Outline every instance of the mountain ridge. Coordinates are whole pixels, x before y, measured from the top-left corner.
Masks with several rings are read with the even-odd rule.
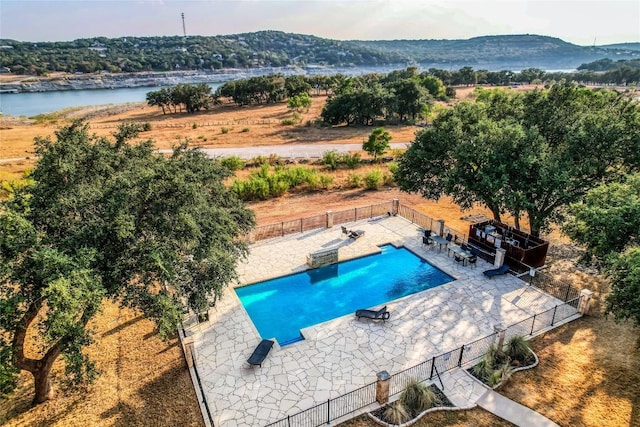
[[[188,36],[136,37],[128,36],[116,38],[96,37],[63,42],[23,42],[0,38],[0,64],[17,74],[43,74],[59,71],[75,73],[159,71],[186,70],[216,70],[234,68],[278,67],[295,65],[350,66],[416,65],[451,68],[467,66],[488,67],[492,69],[543,68],[575,69],[581,64],[609,57],[620,59],[640,58],[640,51],[632,48],[635,43],[624,43],[621,47],[579,46],[554,37],[531,34],[491,35],[462,39],[373,40],[369,41],[325,39],[317,36],[271,30],[216,36]]]

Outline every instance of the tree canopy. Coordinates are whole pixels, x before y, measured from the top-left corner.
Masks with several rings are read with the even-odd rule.
[[[570,216],[563,229],[570,238],[586,247],[588,257],[595,256],[610,279],[611,291],[606,298],[606,313],[612,313],[617,321],[631,319],[640,327],[640,174],[633,174],[622,181],[600,186],[590,191],[582,202],[571,205],[569,210]]]
[[[503,90],[481,91],[475,103],[463,102],[444,112],[427,128],[418,133],[415,141],[400,160],[396,180],[403,190],[419,192],[433,200],[447,194],[465,209],[478,202],[489,208],[498,220],[503,213],[510,213],[517,220],[526,213],[532,234],[537,235],[554,221],[561,219],[567,206],[581,199],[590,188],[615,179],[623,172],[637,168],[640,149],[640,109],[637,103],[628,97],[609,90],[595,91],[568,84],[554,86],[549,90],[537,90],[523,94],[512,94]]]
[[[368,154],[373,155],[375,162],[378,156],[382,155],[389,148],[389,144],[391,140],[391,136],[384,128],[380,127],[373,130],[368,139],[368,140],[363,143],[363,148]]]
[[[15,190],[11,198],[0,205],[0,392],[8,394],[15,386],[19,370],[31,371],[35,380],[35,404],[46,400],[51,394],[49,372],[58,355],[63,357],[67,380],[76,383],[92,379],[97,371],[82,349],[93,340],[86,323],[97,313],[104,298],[138,310],[155,322],[162,338],[173,334],[181,321],[183,309],[189,307],[200,314],[236,276],[236,261],[246,254],[247,247],[242,238],[254,225],[254,216],[222,182],[232,172],[198,151],[179,146],[169,158],[157,154],[150,140],[134,144],[127,140],[136,134],[127,128],[115,135],[115,141],[89,134],[87,123],[77,121],[55,132],[56,138],[37,138],[35,142],[39,160],[32,174],[33,184]],[[34,338],[42,350],[37,358],[25,353],[25,343]]]
[[[205,83],[193,84],[181,84],[155,91],[151,91],[146,94],[147,104],[151,106],[159,106],[165,115],[167,110],[170,112],[172,106],[177,113],[178,106],[182,112],[183,107],[189,113],[194,113],[201,110],[209,108],[213,101],[213,96],[211,92],[211,86]]]

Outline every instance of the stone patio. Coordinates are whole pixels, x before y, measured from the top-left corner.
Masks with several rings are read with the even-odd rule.
[[[422,247],[421,230],[402,217],[384,217],[345,224],[349,229],[365,230],[365,235],[355,241],[342,234],[339,226],[262,241],[252,245],[249,258],[239,265],[240,286],[305,270],[307,253],[339,247],[340,261],[377,252],[378,246],[389,243],[406,247],[455,278],[453,282],[387,303],[392,318],[385,323],[357,320],[351,314],[302,330],[305,340],[282,348],[276,343],[261,367],[249,367],[245,362],[261,338],[232,288],[226,289],[224,296],[210,312],[208,324],[199,325],[193,336],[197,368],[201,378],[206,398],[216,426],[263,426],[375,381],[377,372],[385,370],[392,374],[493,333],[493,325],[500,324],[507,326],[560,304],[559,300],[531,287],[513,276],[507,275],[487,280],[481,272],[493,266],[479,259],[477,266],[462,266],[445,252]]]

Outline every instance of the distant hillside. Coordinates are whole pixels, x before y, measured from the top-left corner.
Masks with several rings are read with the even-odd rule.
[[[436,64],[459,66],[465,65],[476,66],[506,64],[508,68],[519,67],[557,68],[572,69],[585,62],[589,62],[608,56],[617,56],[621,58],[640,57],[640,52],[604,47],[584,47],[565,42],[557,38],[535,35],[507,35],[503,36],[489,36],[477,37],[465,40],[407,40],[385,41],[353,41],[356,45],[388,52],[398,53],[419,64]]]
[[[598,46],[599,47],[603,48],[621,50],[625,50],[640,51],[640,43],[617,43],[619,44],[614,44]]]
[[[531,35],[490,36],[461,40],[338,41],[313,36],[272,31],[261,31],[252,33],[208,37],[198,36],[94,38],[63,42],[23,42],[12,40],[0,40],[0,65],[18,74],[44,74],[57,71],[74,73],[162,71],[183,70],[216,70],[221,69],[319,65],[326,66],[371,66],[419,64],[425,67],[448,68],[468,66],[499,70],[535,67],[542,68],[572,69],[584,63],[608,57],[620,59],[640,57],[640,51],[602,47],[580,47],[555,38]]]

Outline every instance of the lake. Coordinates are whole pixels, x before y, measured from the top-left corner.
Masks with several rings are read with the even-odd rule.
[[[72,107],[112,104],[119,104],[145,101],[147,92],[161,89],[159,87],[138,87],[134,88],[96,89],[24,93],[8,93],[0,94],[0,110],[4,115],[23,116],[29,117]],[[223,83],[209,83],[213,92]]]

